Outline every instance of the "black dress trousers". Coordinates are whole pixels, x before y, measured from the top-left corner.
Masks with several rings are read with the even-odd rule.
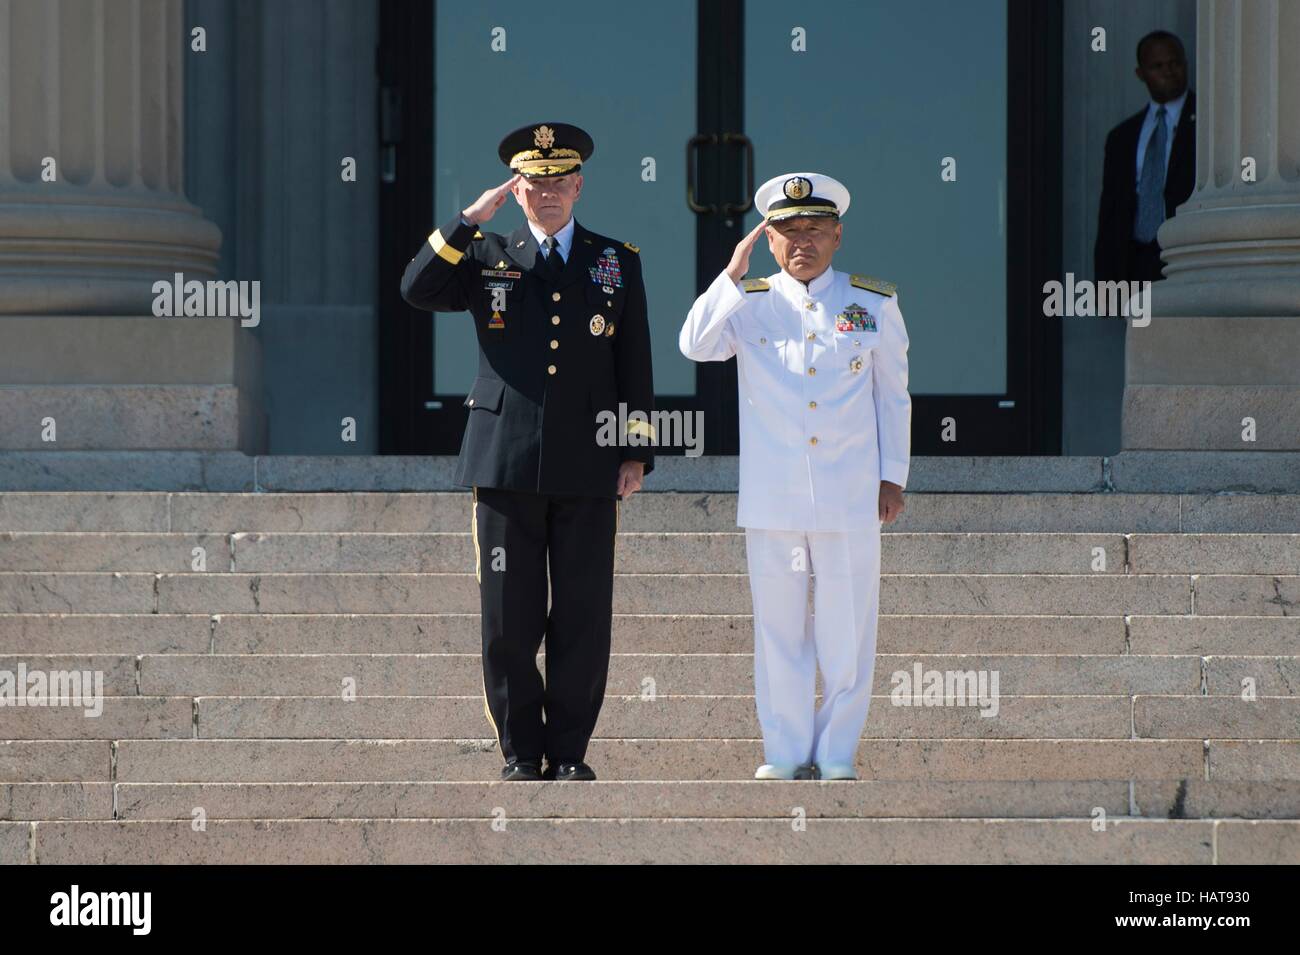
[[[549,760],[552,764],[583,761],[603,702],[611,648],[613,570],[619,501],[610,498],[543,494],[475,486],[473,493],[472,522],[482,615],[482,651],[486,708],[505,760]],[[536,655],[545,638],[545,682],[536,665]],[[548,613],[548,563],[550,604]]]

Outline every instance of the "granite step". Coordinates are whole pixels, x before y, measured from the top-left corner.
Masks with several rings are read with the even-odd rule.
[[[482,644],[478,613],[406,614],[171,614],[21,613],[0,615],[0,653],[127,654],[195,653],[252,654],[313,653],[478,653]],[[882,653],[1106,654],[1224,656],[1292,656],[1300,645],[1300,616],[1078,615],[880,614],[876,649]],[[612,633],[614,652],[719,653],[753,652],[752,615],[746,614],[614,614]]]
[[[497,778],[503,761],[494,738],[455,739],[215,740],[188,738],[161,740],[24,740],[0,742],[0,782],[299,782],[428,780],[483,781]],[[1126,740],[866,739],[860,744],[856,770],[862,778],[905,780],[1168,780],[1191,779],[1238,782],[1300,782],[1300,740]],[[603,780],[750,779],[763,758],[761,741],[755,738],[724,740],[655,739],[619,740],[596,738],[586,755]]]
[[[479,608],[479,590],[473,574],[331,573],[253,574],[231,573],[188,574],[0,572],[0,613],[323,613],[471,613]],[[1143,614],[1285,616],[1300,610],[1300,576],[1250,575],[1093,575],[902,574],[881,576],[881,605],[892,613],[965,614],[1053,614],[1070,615]],[[742,614],[752,609],[748,577],[741,574],[619,574],[614,581],[614,612]]]
[[[367,696],[470,695],[481,691],[482,667],[479,654],[349,655],[168,655],[147,655],[139,659],[139,694],[162,696],[324,696],[336,693],[346,679]],[[885,696],[902,681],[894,676],[901,672],[911,681],[918,662],[924,671],[998,672],[999,692],[1017,692],[1023,695],[1201,694],[1202,662],[1198,657],[1147,657],[1104,655],[879,655],[876,661],[874,692]],[[612,655],[606,692],[612,695],[735,696],[753,692],[754,670],[753,654],[617,654]],[[1207,665],[1224,693],[1235,689],[1238,674],[1255,676],[1258,692],[1271,696],[1300,695],[1300,658],[1242,657],[1208,660]],[[128,696],[136,694],[134,657],[51,657],[27,659],[28,669],[103,669],[106,693]],[[13,668],[15,658],[0,657],[0,669]],[[545,672],[545,653],[538,655],[538,670]]]
[[[0,656],[0,671],[61,671],[102,673],[105,696],[328,696],[339,690],[346,678],[367,696],[471,695],[481,687],[481,657],[472,653],[397,654],[179,654]],[[1255,692],[1267,696],[1300,696],[1300,656],[1161,656],[1102,654],[898,654],[878,653],[873,690],[886,696],[907,678],[915,682],[915,670],[998,673],[999,691],[1016,690],[1021,695],[1078,695],[1155,694],[1224,696],[1234,694],[1249,679]],[[612,653],[607,692],[616,695],[668,694],[673,696],[742,695],[753,690],[753,654],[698,652],[690,653]],[[538,671],[545,672],[545,652],[537,656]]]
[[[191,820],[196,806],[210,819],[493,818],[503,813],[509,818],[788,818],[796,804],[811,818],[1091,817],[1099,807],[1109,816],[1141,815],[1152,818],[1300,818],[1300,782],[1234,782],[1191,779],[1131,783],[1121,780],[1016,780],[958,781],[862,779],[811,783],[745,780],[598,781],[591,784],[408,781],[327,783],[7,783],[5,821],[74,819]]]
[[[0,572],[0,613],[322,613],[471,613],[479,608],[479,590],[473,574],[329,573],[253,574],[231,573],[196,574]],[[1300,612],[1300,576],[1254,575],[1109,575],[886,574],[881,577],[881,604],[893,613],[966,614],[1055,614],[1070,615],[1141,614],[1285,616]],[[748,577],[741,574],[619,574],[614,579],[614,612],[740,614],[752,609]]]
[[[586,785],[418,781],[325,783],[8,783],[4,821],[72,819],[190,820],[199,805],[209,819],[495,818],[503,812],[510,818],[788,818],[795,803],[811,818],[1091,817],[1099,807],[1109,816],[1139,815],[1155,818],[1300,818],[1300,781],[1268,782],[1213,781],[1194,779],[1128,782],[1121,780],[1001,780],[959,781],[866,779],[810,783],[750,780],[599,781]]]
[[[1179,820],[1112,817],[1100,831],[1092,819],[973,818],[969,819],[808,818],[794,810],[787,819],[532,819],[209,820],[199,830],[189,821],[60,821],[0,824],[0,862],[54,864],[128,864],[143,858],[161,864],[307,863],[330,864],[508,863],[526,861],[561,863],[860,863],[965,864],[969,863],[1184,864],[1293,863],[1300,857],[1300,820]]]
[[[486,719],[484,697],[335,697],[105,697],[83,706],[22,706],[6,708],[0,737],[12,740],[67,739],[231,739],[249,738],[330,739],[464,738],[483,733]],[[961,705],[892,704],[890,696],[875,696],[863,738],[943,739],[948,738],[1018,739],[1041,738],[1084,739],[1300,739],[1300,697],[1263,697],[1259,698],[1143,695],[1085,696],[1004,696],[971,698]],[[594,735],[612,739],[673,738],[740,740],[756,732],[753,696],[658,696],[650,701],[637,696],[606,696]]]
[[[471,695],[481,690],[482,668],[480,654],[175,654],[139,655],[58,655],[0,656],[0,671],[103,673],[103,693],[108,696],[329,696],[341,690],[345,680],[364,696]],[[997,673],[999,692],[1015,691],[1022,695],[1200,694],[1204,670],[1211,694],[1234,692],[1242,678],[1255,679],[1257,691],[1269,696],[1292,696],[1300,686],[1300,657],[1248,657],[1216,658],[1120,655],[877,654],[874,691],[884,696],[906,681],[915,682],[918,664],[922,672]],[[606,691],[613,695],[664,694],[674,696],[742,695],[753,691],[754,662],[752,653],[613,653]],[[545,674],[545,652],[537,655],[537,668]]]
[[[211,573],[373,572],[430,573],[464,572],[475,564],[473,542],[467,531],[430,533],[262,533],[0,532],[0,571]],[[891,533],[881,555],[883,573],[900,574],[1300,574],[1300,534],[1141,534],[897,532]],[[744,532],[619,533],[616,551],[616,573],[742,574],[746,572]]]
[[[0,528],[10,531],[249,532],[468,532],[471,496],[466,492],[336,492],[296,493],[0,491]],[[905,513],[885,533],[928,531],[963,532],[1166,533],[1300,533],[1300,494],[990,493],[913,493],[908,493]],[[642,492],[620,506],[620,530],[630,532],[735,531],[736,492]]]

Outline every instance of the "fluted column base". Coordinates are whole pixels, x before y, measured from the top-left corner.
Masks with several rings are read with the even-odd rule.
[[[221,238],[220,229],[187,202],[143,189],[103,193],[82,190],[59,192],[28,188],[0,193],[0,314],[151,314],[154,281],[171,281],[175,272],[202,281],[215,277]]]
[[[1228,196],[1190,201],[1162,226],[1159,235],[1167,280],[1153,285],[1153,316],[1241,316],[1300,315],[1300,194],[1290,193],[1243,196],[1238,192]]]

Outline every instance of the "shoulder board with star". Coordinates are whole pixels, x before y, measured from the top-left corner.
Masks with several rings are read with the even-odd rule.
[[[894,296],[896,292],[896,284],[887,281],[869,276],[853,274],[850,278],[852,286],[872,291],[885,296]]]
[[[770,290],[770,283],[763,279],[756,278],[754,279],[746,279],[742,281],[742,288],[746,293],[763,292]]]

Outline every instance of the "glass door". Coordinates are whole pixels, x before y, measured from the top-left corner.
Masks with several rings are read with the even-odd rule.
[[[1028,136],[1041,122],[1045,101],[1026,103],[1035,66],[1024,54],[1030,42],[1049,53],[1052,24],[1042,15],[1052,5],[1037,2],[1037,12],[1014,0],[866,0],[851,4],[807,3],[795,10],[778,0],[747,0],[744,6],[744,132],[753,145],[760,182],[785,172],[818,171],[842,180],[852,196],[834,266],[839,271],[876,276],[895,283],[908,332],[914,454],[1022,454],[1050,450],[1051,434],[1031,413],[1044,396],[1032,383],[1052,348],[1043,316],[1031,289],[1051,247],[1042,227],[1027,249],[1032,213],[1041,217],[1050,198],[1041,194],[1052,163]],[[768,275],[778,269],[763,241],[751,261],[751,274]],[[758,223],[758,211],[749,211],[743,229]],[[1049,373],[1044,388],[1059,390]]]
[[[851,191],[851,206],[843,221],[843,241],[833,263],[836,270],[878,276],[898,285],[898,300],[910,335],[910,387],[914,394],[1003,395],[1007,389],[1006,227],[1007,17],[1005,0],[924,0],[908,3],[886,0],[838,5],[808,3],[793,19],[788,4],[773,0],[748,0],[745,9],[745,130],[756,146],[759,182],[784,172],[807,170],[833,175]],[[751,265],[756,276],[778,269],[762,241]],[[793,52],[792,24],[806,30],[806,52]],[[751,211],[744,226],[752,229],[759,217]],[[950,178],[944,176],[944,160],[949,158]]]
[[[677,343],[681,325],[696,295],[701,246],[696,213],[688,202],[687,146],[697,134],[702,84],[700,62],[717,63],[717,57],[699,47],[700,21],[713,16],[693,0],[671,0],[653,5],[612,4],[601,0],[575,0],[558,8],[515,2],[434,5],[431,21],[430,167],[405,174],[429,179],[428,190],[408,185],[407,190],[426,234],[510,174],[495,152],[504,133],[534,121],[560,121],[576,124],[591,133],[596,147],[583,169],[584,186],[573,215],[584,227],[639,246],[647,292],[657,407],[704,412],[705,449],[722,448],[709,426],[726,415],[716,404],[723,370],[703,368],[681,356]],[[407,344],[416,358],[393,372],[408,375],[419,406],[403,440],[394,426],[395,442],[413,450],[449,454],[458,451],[466,414],[461,403],[476,374],[477,354],[473,324],[464,313],[413,317],[413,329],[391,329],[399,352]],[[511,197],[486,228],[507,234],[525,222],[522,210]],[[406,95],[400,109],[405,119],[417,109]],[[402,129],[403,150],[410,156],[409,129]],[[710,30],[712,45],[729,42]]]
[[[690,304],[727,263],[735,244],[758,219],[751,200],[755,184],[785,171],[813,170],[841,178],[854,197],[834,267],[895,281],[909,330],[914,454],[1059,454],[1059,328],[1042,319],[1039,290],[1059,264],[1059,3],[1055,0],[893,0],[790,5],[771,0],[668,0],[651,6],[579,0],[549,9],[513,0],[466,4],[381,0],[384,183],[381,189],[381,446],[386,452],[456,453],[466,418],[461,402],[476,373],[476,343],[467,315],[416,313],[396,294],[402,268],[431,230],[509,174],[495,153],[502,134],[540,119],[573,122],[596,141],[574,217],[590,229],[639,245],[646,281],[658,408],[702,412],[705,453],[737,453],[736,363],[692,363],[678,353],[677,338]],[[488,227],[507,233],[525,221],[511,198]],[[767,275],[777,267],[760,241],[750,275]],[[943,439],[946,420],[954,420],[956,441]]]

